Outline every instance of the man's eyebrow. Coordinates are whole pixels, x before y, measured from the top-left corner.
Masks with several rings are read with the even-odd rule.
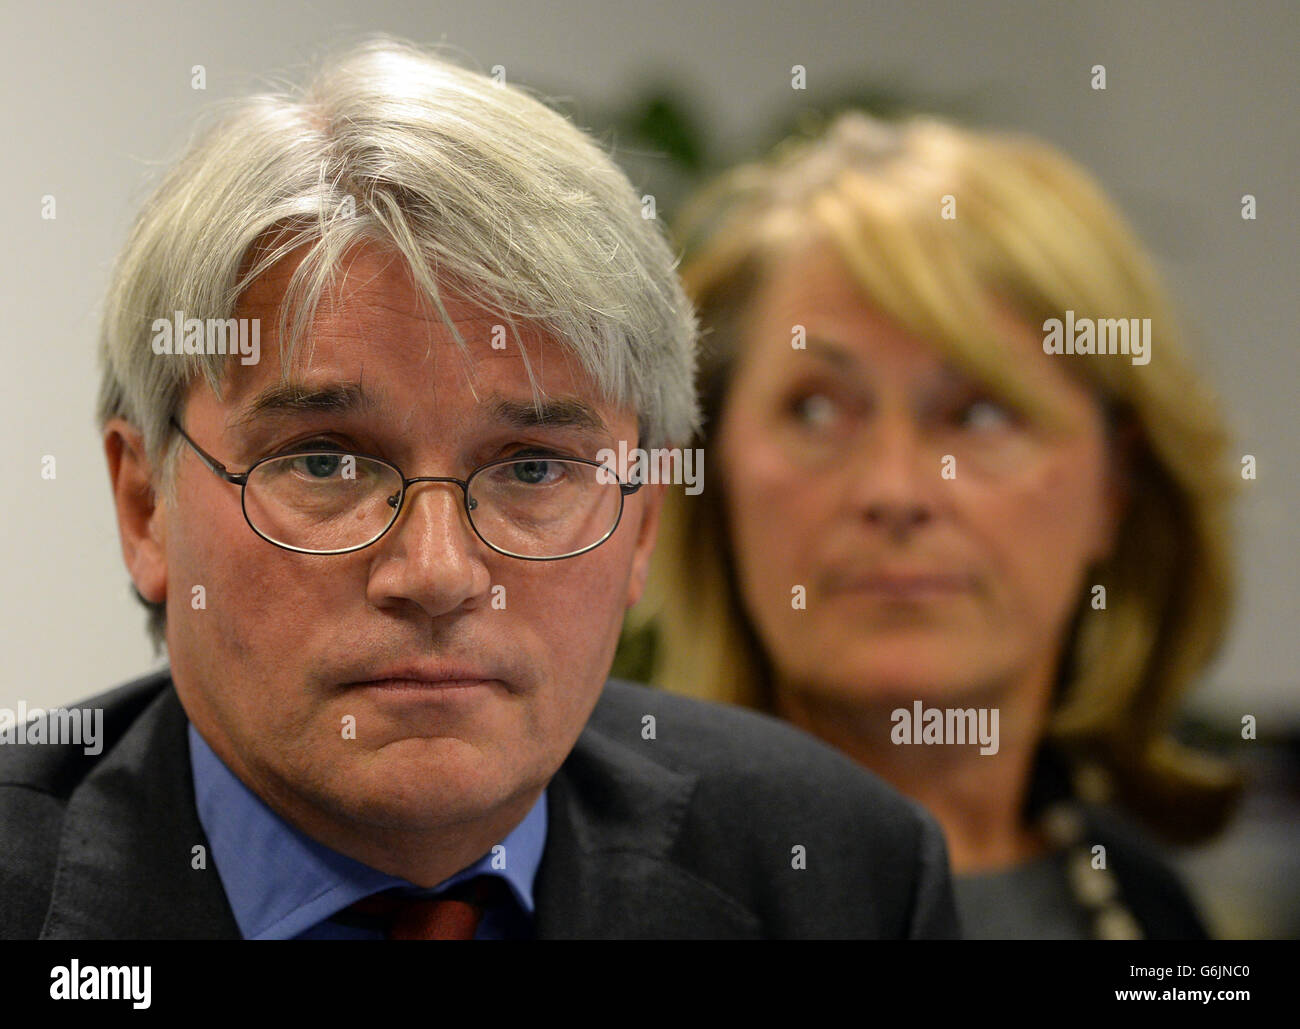
[[[491,414],[497,420],[519,429],[547,427],[569,427],[603,434],[608,431],[606,424],[593,406],[577,398],[565,397],[541,399],[537,402],[517,401],[501,398],[491,401]]]
[[[258,393],[239,416],[227,423],[231,429],[247,429],[256,423],[272,417],[296,414],[345,414],[373,408],[378,405],[378,399],[366,393],[359,382],[340,382],[309,386],[301,383],[276,383]]]
[[[290,382],[273,384],[256,395],[239,415],[228,422],[231,429],[247,429],[270,418],[298,414],[348,414],[382,407],[382,399],[366,392],[360,382],[341,382],[312,385]],[[566,427],[600,433],[608,432],[605,422],[593,406],[575,397],[546,398],[535,402],[498,397],[486,401],[491,417],[514,428]]]

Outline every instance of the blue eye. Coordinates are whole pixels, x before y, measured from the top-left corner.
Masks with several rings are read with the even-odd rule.
[[[530,485],[536,485],[545,482],[554,462],[540,459],[519,462],[511,466],[513,472],[518,481]]]
[[[333,476],[337,471],[342,459],[342,455],[334,454],[313,454],[304,456],[302,460],[307,471],[314,477],[325,478]]]
[[[339,447],[338,443],[327,439],[318,439],[291,446],[283,453],[274,456],[278,459],[264,469],[263,475],[278,474],[292,474],[307,480],[323,483],[339,479],[353,479],[357,477],[357,456]]]

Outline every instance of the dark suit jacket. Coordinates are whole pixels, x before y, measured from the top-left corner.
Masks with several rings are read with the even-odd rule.
[[[539,938],[953,937],[957,930],[943,837],[931,816],[838,753],[775,719],[610,680],[578,742],[548,787],[548,836],[535,887],[535,932]],[[0,745],[0,938],[239,938],[238,928],[216,871],[191,868],[192,847],[208,845],[196,813],[183,710],[167,673],[162,671],[83,703],[104,709],[103,751],[88,757],[80,746]],[[642,717],[655,715],[657,739],[642,740]],[[806,868],[793,868],[794,847],[804,847]]]

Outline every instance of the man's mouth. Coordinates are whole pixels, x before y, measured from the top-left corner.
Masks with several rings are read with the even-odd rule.
[[[362,679],[346,682],[344,687],[402,691],[460,691],[505,684],[487,668],[467,664],[463,665],[432,661],[411,663],[382,668]]]
[[[466,691],[491,686],[496,681],[484,679],[473,680],[465,679],[455,679],[434,681],[410,679],[383,679],[365,681],[351,685],[360,688],[393,691],[417,691],[446,693]]]

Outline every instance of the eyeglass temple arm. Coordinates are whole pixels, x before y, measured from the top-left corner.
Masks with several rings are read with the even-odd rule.
[[[171,417],[171,424],[187,443],[192,447],[203,462],[213,473],[233,484],[243,486],[247,479],[247,473],[232,473],[227,470],[224,465],[211,456],[190,437],[181,426],[175,417]]]

